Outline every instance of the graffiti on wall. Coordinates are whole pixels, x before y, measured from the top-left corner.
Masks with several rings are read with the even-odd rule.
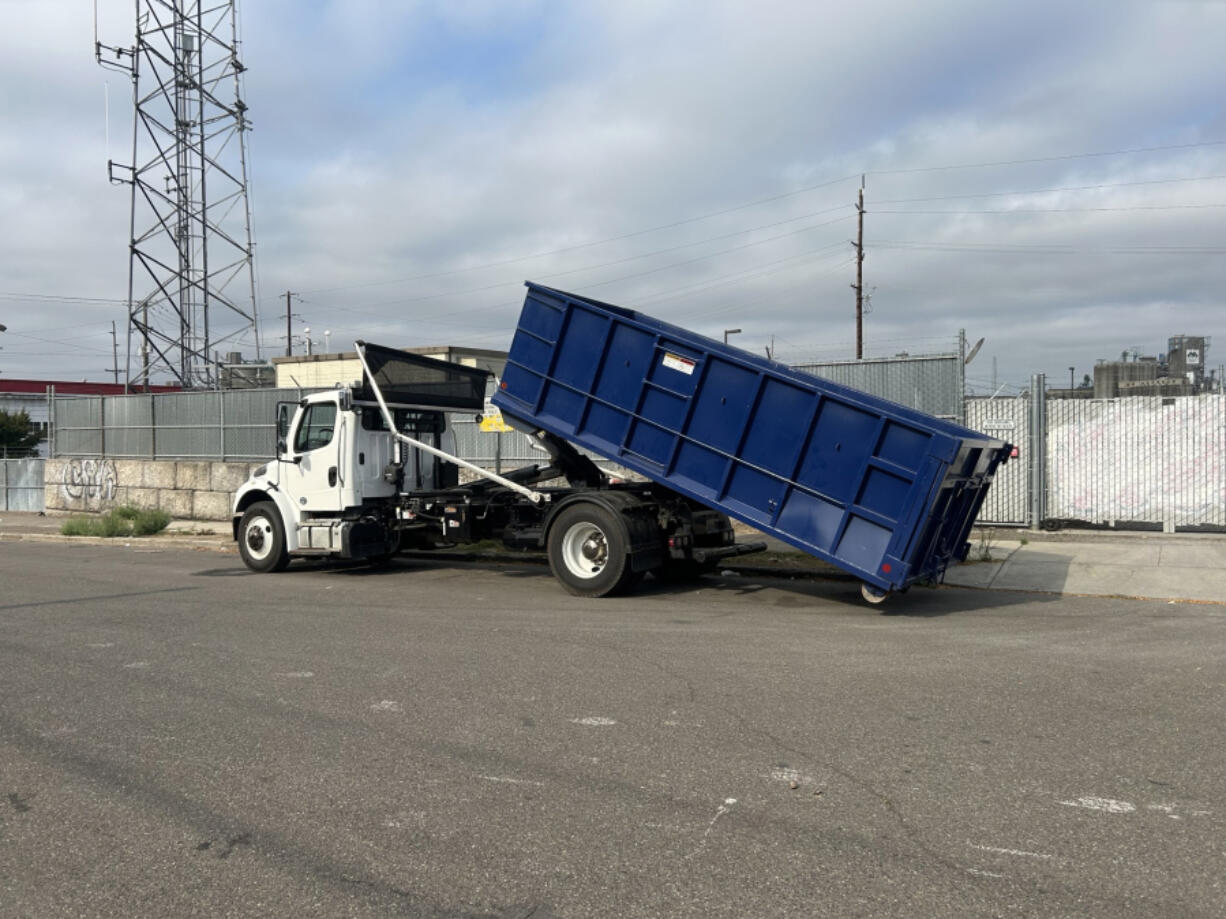
[[[70,461],[65,469],[65,480],[62,484],[63,495],[70,502],[74,502],[93,499],[112,500],[116,494],[117,476],[116,469],[113,461],[106,459],[75,459]]]

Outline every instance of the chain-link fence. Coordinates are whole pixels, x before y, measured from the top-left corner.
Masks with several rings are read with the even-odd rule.
[[[950,353],[863,360],[792,364],[795,369],[940,417],[962,422],[964,415],[964,391],[963,360],[958,352]]]
[[[964,331],[953,337],[876,343],[876,353],[859,360],[845,358],[847,348],[818,348],[795,344],[782,344],[775,352],[775,359],[797,370],[934,415],[962,423],[965,410],[965,365],[968,354]]]
[[[966,426],[1013,444],[1017,451],[1016,455],[998,469],[978,517],[980,525],[1024,526],[1030,522],[1030,465],[1034,460],[1030,435],[1030,401],[1027,397],[973,398],[966,401]]]
[[[1048,399],[1046,406],[1046,486],[1044,520],[1060,522],[1162,529],[1166,531],[1226,529],[1226,397],[1214,394],[1184,397],[1135,397],[1106,400]]]

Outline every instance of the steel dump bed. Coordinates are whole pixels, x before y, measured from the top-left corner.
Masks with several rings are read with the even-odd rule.
[[[949,564],[966,558],[968,534],[998,465],[1008,457],[1009,445],[951,422],[822,379],[630,310],[530,283],[495,404],[517,426],[548,431],[856,575],[876,591],[900,590],[919,580],[940,580]]]

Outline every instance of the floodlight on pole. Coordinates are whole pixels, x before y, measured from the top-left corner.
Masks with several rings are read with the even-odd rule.
[[[723,332],[723,340],[724,344],[728,344],[729,336],[733,334],[740,334],[743,330],[739,328],[735,328],[733,329],[725,329]]]

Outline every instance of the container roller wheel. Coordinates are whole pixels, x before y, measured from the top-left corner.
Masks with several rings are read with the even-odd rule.
[[[885,601],[890,594],[889,590],[882,590],[866,582],[862,582],[861,587],[861,593],[864,600],[873,605],[879,605]]]

